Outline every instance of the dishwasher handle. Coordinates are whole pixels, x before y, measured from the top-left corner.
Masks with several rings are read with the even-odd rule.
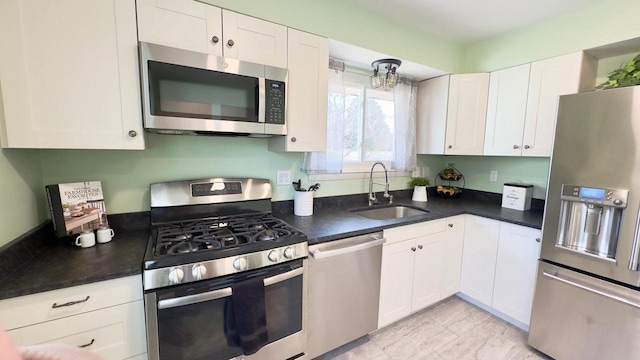
[[[384,244],[387,240],[383,237],[381,238],[377,236],[371,236],[370,238],[371,240],[353,245],[348,245],[325,251],[320,250],[320,248],[312,246],[309,250],[310,256],[315,259],[324,259],[337,256],[359,251]]]

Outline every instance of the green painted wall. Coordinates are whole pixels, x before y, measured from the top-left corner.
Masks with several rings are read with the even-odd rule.
[[[0,246],[12,240],[45,220],[48,216],[47,212],[38,153],[38,150],[2,149],[0,153]]]
[[[547,21],[543,23],[472,45],[467,50],[465,64],[465,72],[480,72],[491,71],[529,62],[600,46],[625,40],[640,37],[640,25],[638,25],[638,15],[640,11],[640,0],[609,0],[574,13]]]
[[[44,184],[94,179],[103,181],[108,211],[112,213],[148,210],[148,187],[150,183],[180,179],[215,176],[240,176],[263,177],[275,181],[276,170],[292,169],[294,179],[300,178],[308,184],[307,176],[298,171],[302,158],[301,154],[274,153],[267,150],[266,140],[243,138],[168,136],[146,134],[149,148],[143,151],[51,150],[2,150],[0,156],[0,246],[32,228],[48,217],[43,188]],[[466,71],[486,71],[570,52],[580,49],[640,36],[636,19],[640,4],[637,0],[614,0],[598,6],[468,48],[465,63],[465,49],[398,24],[387,21],[372,13],[362,11],[340,0],[315,1],[311,0],[207,0],[212,3],[226,8],[399,57],[403,59],[454,72]],[[466,188],[498,192],[502,191],[502,183],[518,179],[536,184],[535,198],[543,198],[548,166],[548,159],[418,156],[420,167],[429,166],[433,176],[449,162],[454,162],[467,178]],[[367,178],[323,182],[317,196],[325,196],[367,192]],[[274,200],[290,199],[294,196],[291,186],[274,186]],[[392,178],[391,190],[406,188],[406,178]],[[498,182],[490,184],[488,174],[491,169],[499,172]]]

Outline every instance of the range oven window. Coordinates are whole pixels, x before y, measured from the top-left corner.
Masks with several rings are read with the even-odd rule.
[[[177,117],[254,122],[258,122],[258,97],[259,85],[258,78],[251,77],[152,61],[148,61],[150,111],[152,115]]]
[[[219,298],[164,308],[157,309],[159,353],[160,360],[224,360],[241,355],[243,353],[240,347],[227,337],[230,317],[229,308],[232,298],[227,294]],[[303,275],[296,276],[265,286],[265,307],[268,338],[267,343],[272,343],[302,330],[303,288]],[[293,270],[291,264],[263,270],[250,272],[244,275],[204,281],[195,285],[178,286],[170,289],[157,291],[158,305],[165,300],[172,300],[189,296],[214,293],[226,290],[234,283],[258,276],[267,279]]]

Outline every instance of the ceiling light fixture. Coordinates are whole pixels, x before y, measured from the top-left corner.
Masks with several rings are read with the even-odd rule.
[[[397,59],[381,59],[375,61],[371,64],[373,69],[373,74],[371,77],[371,84],[372,88],[379,88],[381,87],[385,90],[389,90],[393,88],[398,82],[399,76],[396,71],[399,66],[401,65],[401,61]],[[386,74],[380,74],[380,67],[383,67],[383,70],[386,70]]]

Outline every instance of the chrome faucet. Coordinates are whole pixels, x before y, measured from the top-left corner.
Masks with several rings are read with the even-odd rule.
[[[373,189],[373,184],[384,186],[384,198],[389,199],[389,204],[391,204],[393,200],[393,196],[389,194],[389,188],[388,175],[387,170],[385,166],[382,162],[375,162],[371,169],[369,183],[369,192],[368,201],[369,207],[378,202],[378,200]],[[377,183],[373,181],[373,171],[376,165],[380,165],[383,167],[385,174],[385,183]]]

